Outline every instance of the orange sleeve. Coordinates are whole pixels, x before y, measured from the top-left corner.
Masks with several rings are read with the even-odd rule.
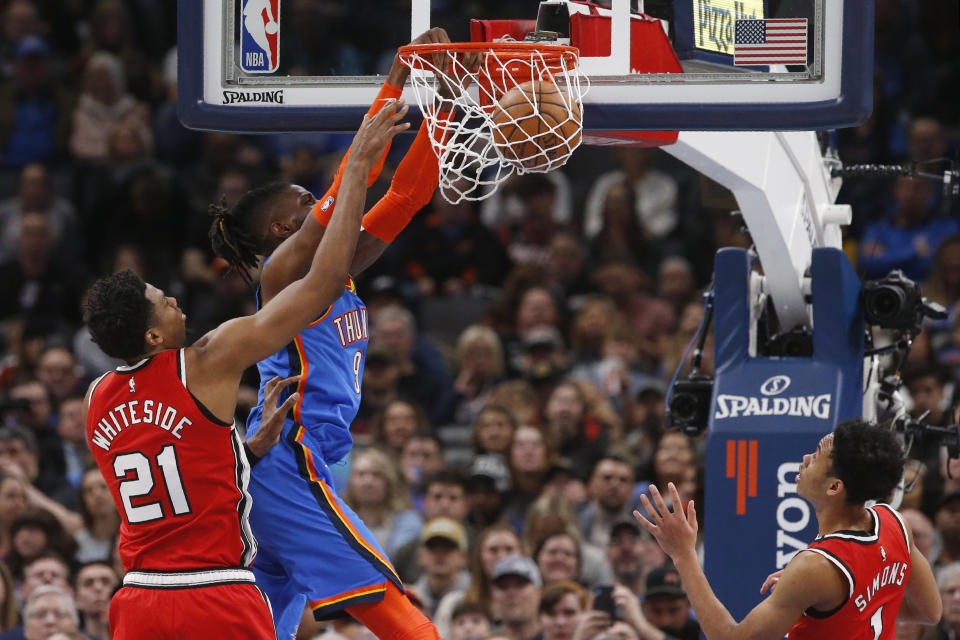
[[[313,215],[323,226],[327,225],[333,212],[333,208],[342,178],[343,172],[350,154],[349,148],[340,163],[331,185],[323,196],[313,207]],[[372,116],[380,110],[384,101],[394,98],[399,98],[402,92],[402,87],[397,87],[385,82],[368,110],[367,114]],[[378,178],[382,170],[390,149],[390,143],[388,143],[381,157],[368,173],[367,186],[371,186]]]
[[[431,145],[428,123],[424,121],[421,125],[416,137],[397,168],[388,191],[363,217],[362,222],[365,231],[389,244],[403,230],[417,212],[429,203],[438,184],[439,178],[438,160]],[[439,114],[444,119],[450,114]]]

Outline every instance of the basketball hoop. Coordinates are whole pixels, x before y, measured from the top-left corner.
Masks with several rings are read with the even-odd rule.
[[[438,159],[441,195],[449,202],[455,204],[463,200],[480,201],[492,195],[498,185],[513,174],[544,173],[563,165],[582,141],[582,99],[590,83],[579,70],[579,50],[574,47],[532,42],[472,42],[410,45],[401,47],[398,52],[401,63],[412,69],[431,73],[412,73],[412,82],[423,117],[427,121],[433,147]],[[472,52],[480,54],[479,67],[469,70],[463,63],[464,55]],[[453,97],[440,95],[440,82],[446,83]],[[439,117],[460,110],[457,118]]]

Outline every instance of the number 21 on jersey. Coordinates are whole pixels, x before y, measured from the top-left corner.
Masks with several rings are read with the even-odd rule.
[[[156,484],[154,466],[146,455],[139,451],[117,455],[114,459],[113,466],[116,478],[121,479],[119,491],[127,520],[130,524],[140,524],[159,520],[165,517],[163,506],[159,500],[143,504],[133,505],[133,499],[143,497],[149,494]],[[191,508],[183,487],[175,447],[168,443],[154,458],[155,466],[159,469],[174,515],[179,516],[190,514]]]

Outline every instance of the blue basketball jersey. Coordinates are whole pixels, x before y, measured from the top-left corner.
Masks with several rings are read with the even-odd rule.
[[[331,464],[343,458],[352,447],[352,437],[349,429],[359,407],[365,354],[369,336],[367,309],[357,294],[353,280],[348,277],[343,295],[333,303],[323,316],[314,321],[283,349],[258,363],[261,384],[258,395],[258,406],[251,410],[247,423],[248,435],[253,434],[260,425],[265,383],[274,376],[284,378],[302,374],[296,389],[301,395],[291,414],[295,423],[304,427],[303,443]],[[283,433],[294,427],[288,420]]]

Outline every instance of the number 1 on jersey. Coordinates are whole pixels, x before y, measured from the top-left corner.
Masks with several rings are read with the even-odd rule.
[[[155,485],[154,474],[149,458],[140,451],[117,455],[113,464],[116,477],[120,479],[119,491],[127,520],[131,524],[138,524],[158,520],[164,517],[162,505],[159,500],[145,504],[133,506],[132,499],[148,495]],[[177,516],[191,513],[189,502],[183,488],[178,462],[174,445],[170,444],[163,447],[154,459],[161,471],[173,512]],[[134,477],[126,478],[130,471],[135,473]]]
[[[874,631],[874,636],[873,640],[879,640],[883,630],[883,618],[882,620],[883,605],[882,604],[871,617],[870,622],[871,627]]]

